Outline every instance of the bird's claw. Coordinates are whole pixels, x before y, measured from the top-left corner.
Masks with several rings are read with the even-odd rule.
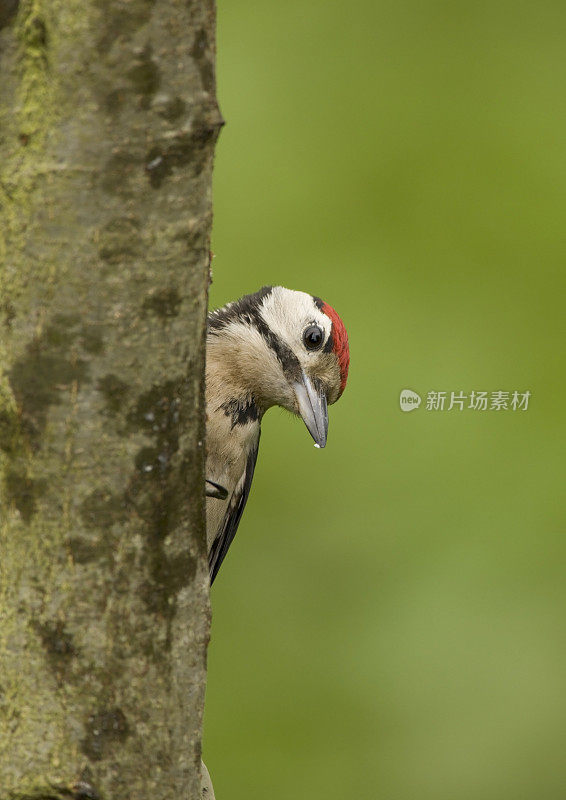
[[[222,500],[226,499],[228,495],[228,490],[219,484],[209,479],[206,479],[206,496]]]

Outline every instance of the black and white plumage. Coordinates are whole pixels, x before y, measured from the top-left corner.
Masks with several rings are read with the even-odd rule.
[[[325,447],[328,424],[327,406],[339,398],[346,384],[349,364],[348,339],[344,325],[335,310],[318,298],[306,293],[268,286],[208,314],[206,384],[207,422],[207,540],[211,583],[215,577],[235,535],[250,491],[259,445],[261,420],[266,410],[274,405],[280,405],[303,419],[317,446]]]

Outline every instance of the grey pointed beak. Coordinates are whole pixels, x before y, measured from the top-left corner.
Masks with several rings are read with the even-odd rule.
[[[303,371],[301,382],[296,382],[293,387],[297,399],[298,405],[299,413],[315,442],[318,447],[322,448],[326,445],[328,426],[328,416],[326,395],[322,389],[316,389],[307,375]]]

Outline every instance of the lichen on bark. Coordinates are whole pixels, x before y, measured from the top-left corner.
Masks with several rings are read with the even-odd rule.
[[[0,667],[0,800],[32,798],[189,799],[200,797],[200,741],[209,621],[203,494],[204,407],[203,396],[204,327],[209,263],[212,156],[221,121],[214,90],[214,9],[212,1],[21,0],[0,23],[0,215]]]

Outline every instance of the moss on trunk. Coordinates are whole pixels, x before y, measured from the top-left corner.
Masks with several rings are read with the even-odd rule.
[[[209,621],[203,494],[203,358],[211,215],[211,172],[214,145],[221,122],[214,87],[214,8],[211,0],[178,3],[173,0],[19,0],[0,20],[0,205],[0,719],[0,798],[193,799],[200,795],[200,740]]]

